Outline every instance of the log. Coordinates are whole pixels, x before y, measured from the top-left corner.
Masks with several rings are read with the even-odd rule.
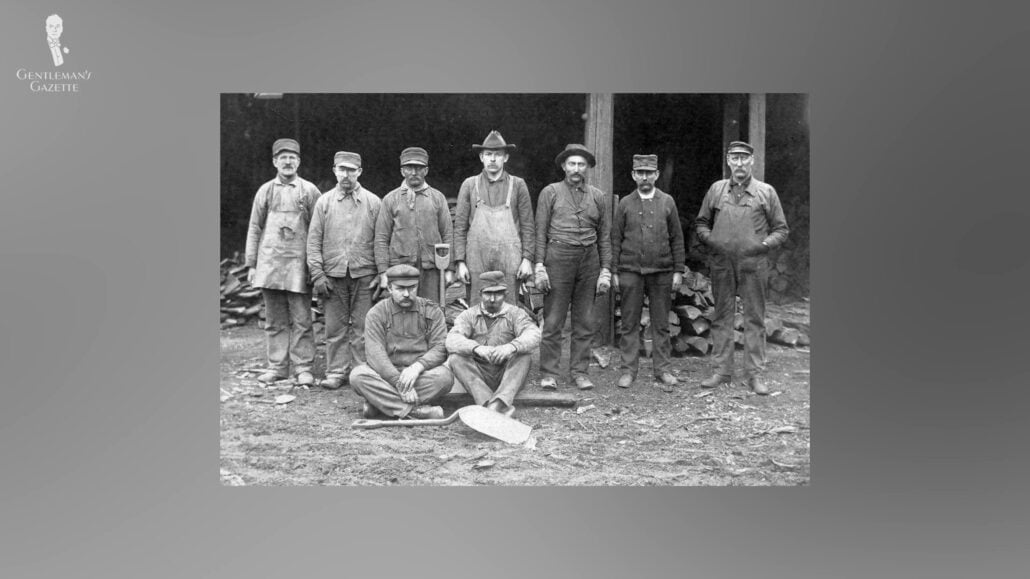
[[[701,317],[697,319],[692,321],[690,325],[694,332],[694,334],[699,336],[703,334],[710,329],[710,323],[708,319]]]
[[[701,316],[702,314],[701,310],[696,307],[689,305],[682,305],[674,307],[674,312],[679,316],[690,320],[694,320]]]
[[[798,336],[797,346],[806,347],[810,346],[810,338],[808,334],[799,331],[799,338]]]
[[[676,312],[670,311],[667,318],[669,326],[678,326],[680,323],[680,318]]]
[[[695,336],[693,337],[688,337],[683,341],[693,349],[703,354],[707,354],[711,345],[710,341],[706,338]]]
[[[734,319],[733,326],[735,330],[742,330],[744,326],[743,318],[742,314],[738,312],[734,314]]]
[[[777,343],[790,346],[796,346],[799,339],[799,331],[793,328],[783,328],[772,335],[771,340]]]
[[[782,321],[776,318],[765,318],[765,324],[766,336],[771,336],[777,331],[783,328],[783,325]]]
[[[574,407],[579,400],[573,393],[551,392],[527,389],[520,392],[514,399],[515,406],[532,407]],[[455,389],[462,388],[456,381],[455,388],[441,399],[441,404],[447,406],[463,406],[475,404],[474,400],[471,395],[462,390],[455,393]]]

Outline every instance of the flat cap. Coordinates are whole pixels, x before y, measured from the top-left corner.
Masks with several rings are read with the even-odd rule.
[[[419,147],[410,147],[403,150],[400,156],[400,166],[415,164],[416,165],[428,166],[428,154],[426,150]]]
[[[482,282],[483,286],[480,291],[483,292],[491,292],[506,291],[508,288],[505,282],[504,272],[499,271],[488,271],[480,274],[478,279]]]
[[[334,167],[341,165],[353,169],[360,169],[362,161],[360,154],[344,151],[340,151],[334,154]]]
[[[472,145],[472,149],[497,150],[512,150],[516,149],[516,145],[512,144],[507,144],[502,135],[497,131],[493,129],[483,141],[482,145]]]
[[[633,156],[633,171],[658,171],[658,160],[657,155],[653,154],[647,155],[642,155],[638,154]]]
[[[300,156],[300,145],[296,140],[288,138],[282,138],[275,141],[272,147],[273,158],[283,151],[291,151]]]
[[[753,156],[754,149],[751,145],[745,142],[741,141],[732,141],[728,146],[727,150],[727,154],[738,153],[745,153]]]
[[[398,264],[387,269],[386,273],[389,283],[393,283],[405,287],[409,287],[418,285],[420,277],[420,273],[418,269],[413,266],[406,264]]]
[[[596,166],[596,160],[592,152],[583,145],[579,144],[568,144],[565,148],[556,158],[556,162],[559,167],[560,168],[564,162],[569,156],[578,155],[583,156],[591,167]]]

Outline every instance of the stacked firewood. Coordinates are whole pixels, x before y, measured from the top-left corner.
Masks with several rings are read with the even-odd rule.
[[[683,284],[673,296],[673,304],[668,316],[669,329],[673,354],[679,356],[708,354],[712,347],[711,327],[714,316],[714,298],[712,294],[710,279],[699,272],[692,271],[685,274]],[[769,305],[765,322],[767,339],[771,342],[789,346],[808,346],[810,342],[806,305],[793,307]],[[651,319],[646,298],[641,316],[642,336],[642,350],[645,355],[651,355]],[[738,347],[743,347],[743,320],[742,305],[738,297],[734,322],[734,338]],[[616,328],[620,327],[621,309],[616,307]]]
[[[232,258],[223,259],[220,263],[220,315],[222,328],[244,325],[254,320],[264,317],[262,296],[260,288],[254,288],[247,281],[247,268],[243,263],[237,251]]]

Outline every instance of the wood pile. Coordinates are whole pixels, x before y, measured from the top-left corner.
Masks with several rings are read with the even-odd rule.
[[[220,263],[220,319],[222,328],[246,325],[249,322],[264,318],[263,301],[260,288],[254,288],[247,281],[247,268],[243,263],[239,252],[235,252],[233,257],[224,259]]]
[[[710,279],[695,270],[684,275],[683,285],[673,295],[672,307],[668,319],[673,356],[706,355],[712,350],[711,326],[714,315],[714,298],[712,294]],[[801,347],[810,345],[807,300],[799,305],[779,306],[767,303],[766,335],[769,342],[787,346]],[[648,357],[651,353],[651,318],[646,297],[641,317],[642,341],[642,353]],[[738,297],[734,322],[734,336],[737,347],[743,348],[743,320],[742,305]],[[620,327],[621,308],[616,307],[616,328]]]

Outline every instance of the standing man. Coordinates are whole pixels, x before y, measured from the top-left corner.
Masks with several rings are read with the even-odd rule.
[[[659,175],[657,155],[633,155],[632,179],[638,184],[636,190],[620,200],[615,212],[612,234],[613,260],[613,287],[621,292],[621,374],[618,387],[629,388],[638,374],[640,322],[645,293],[649,303],[651,326],[654,345],[653,370],[656,378],[668,392],[679,380],[670,372],[671,352],[668,319],[672,301],[671,295],[682,283],[685,258],[684,239],[675,202],[671,196],[654,186]]]
[[[314,184],[299,177],[297,173],[300,163],[300,146],[296,140],[283,138],[275,141],[272,148],[272,161],[277,170],[277,176],[259,188],[254,198],[246,246],[246,264],[249,268],[248,281],[255,287],[262,288],[265,306],[267,353],[270,369],[257,378],[267,383],[287,378],[291,361],[299,385],[312,385],[314,381],[311,371],[315,352],[312,328],[311,301],[306,255],[308,229],[314,207],[320,195]]]
[[[715,182],[705,194],[696,222],[696,229],[699,239],[713,249],[710,265],[715,311],[712,330],[715,374],[700,384],[705,388],[714,388],[720,384],[730,382],[733,372],[735,296],[740,295],[744,309],[744,364],[747,383],[756,394],[765,395],[769,391],[759,378],[765,366],[765,293],[769,266],[765,256],[771,249],[785,243],[789,231],[777,193],[773,187],[753,177],[753,147],[746,142],[734,141],[727,148],[727,160],[732,177]]]
[[[421,273],[411,265],[394,265],[386,271],[390,298],[379,302],[369,311],[365,326],[365,342],[367,362],[356,367],[350,374],[350,385],[365,401],[362,414],[365,418],[372,418],[379,413],[400,418],[444,418],[442,407],[428,405],[434,400],[448,392],[453,384],[453,375],[447,367],[442,365],[446,358],[445,340],[447,331],[442,310],[423,298],[415,296]]]
[[[462,184],[459,191],[454,226],[454,256],[457,275],[462,282],[471,285],[470,302],[478,302],[482,288],[479,275],[488,271],[502,271],[505,285],[515,291],[517,284],[533,275],[534,231],[532,207],[527,185],[523,179],[509,174],[503,169],[509,157],[508,151],[517,148],[514,144],[508,145],[498,131],[491,131],[481,145],[472,145],[473,150],[478,149],[483,171],[478,175],[467,178]]]
[[[540,344],[541,334],[533,319],[521,308],[505,302],[505,294],[509,289],[503,271],[484,272],[478,277],[482,301],[459,314],[446,339],[446,347],[450,354],[448,366],[478,404],[511,417],[514,413],[514,398],[525,385],[530,370],[532,351]]]
[[[361,186],[358,179],[362,173],[360,154],[342,151],[335,154],[333,168],[338,183],[336,187],[325,192],[315,204],[307,245],[307,260],[315,291],[323,303],[326,327],[326,376],[322,383],[323,388],[334,390],[340,387],[354,365],[365,363],[364,330],[365,317],[371,305],[371,291],[379,286],[373,247],[376,223],[382,201],[374,194]]]
[[[384,197],[376,226],[374,248],[376,264],[380,273],[380,284],[385,287],[387,280],[384,272],[393,265],[405,264],[414,266],[420,273],[417,296],[437,300],[442,309],[445,305],[443,296],[439,296],[439,273],[435,264],[435,244],[452,242],[452,224],[448,205],[444,194],[429,186],[425,179],[428,172],[428,153],[420,147],[410,147],[403,150],[400,156],[401,173],[404,179],[400,187],[391,191]],[[445,282],[449,284],[454,274],[448,269]]]
[[[594,388],[587,374],[592,336],[596,330],[593,307],[595,296],[608,291],[611,279],[611,217],[608,196],[599,189],[586,183],[586,170],[596,165],[595,156],[581,144],[569,144],[556,158],[556,164],[565,172],[565,180],[546,186],[540,193],[537,209],[536,264],[536,286],[546,293],[544,300],[544,323],[540,355],[541,387],[546,390],[556,390],[562,344],[562,331],[570,304],[572,308],[572,333],[570,349],[570,369],[577,387],[584,390]]]

